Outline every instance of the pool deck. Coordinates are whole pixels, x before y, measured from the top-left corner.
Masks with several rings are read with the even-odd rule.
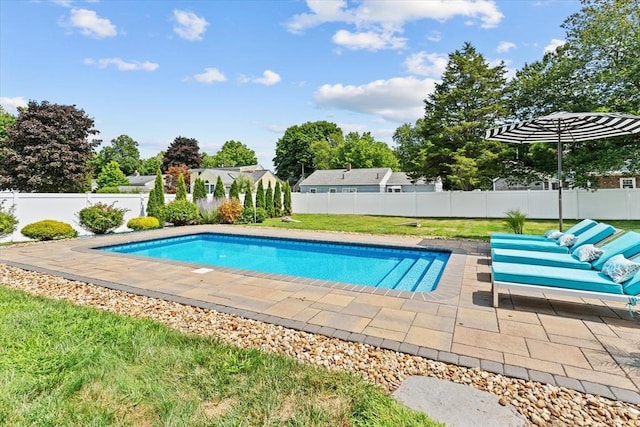
[[[559,386],[640,405],[640,316],[631,317],[625,304],[572,298],[548,299],[538,294],[500,294],[500,308],[491,308],[490,257],[487,243],[471,241],[304,231],[251,227],[212,225],[186,227],[30,244],[0,247],[0,263],[135,293],[219,311],[304,331],[422,356],[435,360]],[[94,250],[94,247],[188,234],[210,232],[410,247],[422,247],[452,250],[452,254],[436,291],[428,294],[403,292],[307,279],[153,259]]]

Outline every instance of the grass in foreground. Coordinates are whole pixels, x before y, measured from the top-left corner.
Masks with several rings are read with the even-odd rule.
[[[214,339],[183,334],[151,320],[131,318],[34,296],[0,287],[0,425],[67,426],[89,425],[129,426],[133,425],[196,426],[212,425],[235,426],[438,426],[424,415],[400,405],[388,394],[352,375],[299,364],[292,359],[224,345]]]
[[[431,237],[476,239],[488,240],[492,232],[511,232],[503,219],[435,218],[420,218],[392,217],[357,215],[311,214],[296,214],[291,217],[298,220],[300,223],[284,223],[278,218],[267,219],[264,223],[258,225],[282,228],[352,232],[375,234],[412,235]],[[543,234],[550,229],[558,229],[558,220],[537,220],[527,219],[524,224],[524,234]],[[621,229],[640,231],[640,220],[607,220],[603,221]],[[573,220],[564,220],[564,226],[565,230],[579,221]],[[414,227],[408,223],[420,222],[420,227]]]

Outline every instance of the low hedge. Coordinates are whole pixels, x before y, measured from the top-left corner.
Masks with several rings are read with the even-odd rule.
[[[29,224],[21,229],[21,234],[29,238],[36,240],[51,240],[77,237],[77,231],[69,224],[54,220],[44,220]]]
[[[97,234],[104,234],[112,231],[121,226],[124,221],[124,214],[129,210],[127,209],[114,207],[115,202],[109,205],[101,202],[85,208],[79,211],[78,216],[80,225],[87,230]]]
[[[133,230],[137,231],[160,228],[160,224],[158,219],[154,217],[138,217],[130,219],[127,223],[127,227]]]
[[[188,225],[197,223],[199,218],[199,211],[197,206],[195,203],[185,200],[175,200],[166,205],[165,216],[165,220],[177,226]]]

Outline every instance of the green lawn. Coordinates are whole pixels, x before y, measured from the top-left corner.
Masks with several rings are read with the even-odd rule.
[[[351,215],[317,214],[298,214],[291,217],[302,222],[296,223],[286,223],[277,218],[268,219],[264,223],[255,225],[262,226],[308,230],[322,230],[379,234],[412,235],[431,237],[476,239],[487,240],[492,232],[510,232],[504,220],[500,219],[437,218],[418,218],[420,227],[404,224],[417,222],[415,218]],[[524,227],[524,234],[544,234],[548,229],[558,229],[558,220],[536,220],[526,219]],[[640,220],[604,220],[610,224],[620,229],[640,231]],[[579,221],[573,220],[564,220],[564,229],[569,228]]]
[[[152,320],[135,319],[59,301],[31,296],[25,293],[0,287],[0,425],[23,426],[211,426],[437,426],[424,415],[400,405],[387,393],[355,376],[300,364],[289,358],[224,345],[214,339],[180,333]]]

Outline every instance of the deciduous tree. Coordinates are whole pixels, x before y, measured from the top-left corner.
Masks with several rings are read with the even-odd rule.
[[[101,171],[103,167],[111,161],[117,162],[122,172],[127,176],[133,175],[136,171],[140,173],[139,169],[141,165],[139,149],[137,141],[127,135],[121,135],[111,141],[111,145],[102,148],[92,162],[97,173]]]
[[[201,163],[201,157],[199,151],[198,141],[193,138],[189,138],[178,136],[169,146],[164,156],[162,166],[162,170],[166,172],[172,166],[186,165],[187,168],[199,168]]]
[[[225,142],[218,152],[212,156],[204,155],[201,167],[211,168],[224,167],[229,167],[253,165],[257,164],[257,158],[254,150],[250,149],[244,144],[238,141],[231,140]]]
[[[5,128],[7,135],[4,142],[0,146],[0,189],[11,189],[26,192],[80,192],[88,190],[91,171],[89,162],[93,156],[93,148],[99,145],[100,141],[88,139],[99,132],[94,127],[94,120],[86,115],[84,111],[72,105],[51,104],[46,101],[41,102],[29,101],[27,107],[20,110],[15,123]]]
[[[171,194],[176,193],[180,174],[184,177],[190,177],[189,168],[185,165],[173,165],[166,171],[165,178],[165,188],[166,192]]]
[[[385,142],[375,141],[370,132],[366,132],[361,135],[357,132],[350,132],[345,138],[344,142],[338,145],[336,151],[336,156],[331,163],[333,168],[341,168],[350,163],[353,168],[373,168],[388,167],[394,170],[399,170],[399,165],[398,161],[390,147]]]
[[[277,141],[276,148],[276,154],[273,160],[277,176],[281,179],[292,179],[297,180],[302,174],[304,168],[306,177],[315,170],[315,154],[311,148],[314,143],[324,141],[328,143],[330,147],[336,147],[343,141],[343,132],[336,124],[325,121],[318,121],[316,122],[307,122],[301,125],[296,125],[288,128],[282,138]]]
[[[106,188],[113,188],[117,189],[117,187],[127,185],[129,182],[125,175],[121,170],[118,163],[115,161],[109,161],[102,169],[96,180],[98,190]]]

